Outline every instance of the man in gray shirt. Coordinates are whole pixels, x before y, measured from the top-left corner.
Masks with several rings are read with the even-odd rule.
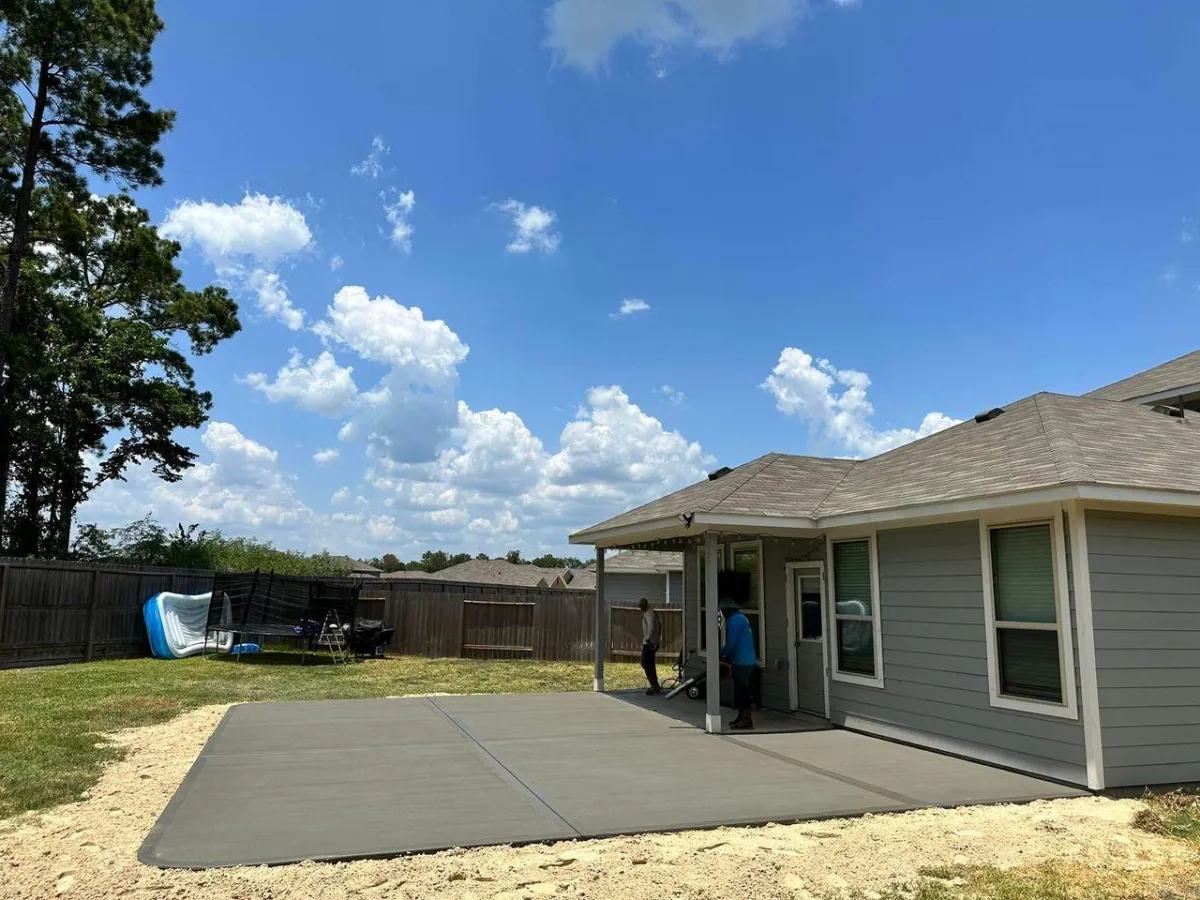
[[[653,695],[661,693],[661,689],[657,673],[656,662],[656,655],[661,644],[661,622],[657,613],[644,597],[639,600],[638,607],[643,612],[643,642],[641,652],[641,663],[649,684],[647,695]]]

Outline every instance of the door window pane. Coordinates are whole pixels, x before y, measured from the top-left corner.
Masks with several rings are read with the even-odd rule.
[[[821,578],[812,576],[797,575],[796,579],[795,594],[799,599],[800,607],[801,639],[808,640],[821,640],[823,635],[823,624],[821,610]]]
[[[1062,703],[1061,673],[1059,661],[1059,636],[1057,631],[1004,628],[998,628],[997,635],[1001,680],[1001,692],[1006,695]]]

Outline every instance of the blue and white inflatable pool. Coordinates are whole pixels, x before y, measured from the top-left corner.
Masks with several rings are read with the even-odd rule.
[[[206,652],[228,653],[233,645],[233,633],[219,632],[207,637],[206,630],[211,593],[187,595],[163,591],[147,600],[142,609],[153,657],[165,659],[182,658]],[[223,599],[222,624],[231,620],[228,596]]]

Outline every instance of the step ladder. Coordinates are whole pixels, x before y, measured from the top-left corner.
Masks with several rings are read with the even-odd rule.
[[[312,642],[312,650],[318,653],[324,650],[328,652],[333,663],[345,665],[349,663],[349,643],[337,611],[330,610],[326,614],[319,633]]]

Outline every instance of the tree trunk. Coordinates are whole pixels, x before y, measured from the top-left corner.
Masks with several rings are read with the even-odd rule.
[[[47,100],[49,62],[44,58],[39,65],[37,90],[30,126],[22,172],[22,181],[18,190],[13,222],[13,232],[8,254],[0,300],[0,546],[3,545],[4,513],[7,507],[8,488],[12,458],[12,421],[10,391],[11,373],[7,370],[11,362],[10,344],[19,285],[20,268],[26,253],[26,246],[30,229],[30,211],[40,147],[42,126]]]

